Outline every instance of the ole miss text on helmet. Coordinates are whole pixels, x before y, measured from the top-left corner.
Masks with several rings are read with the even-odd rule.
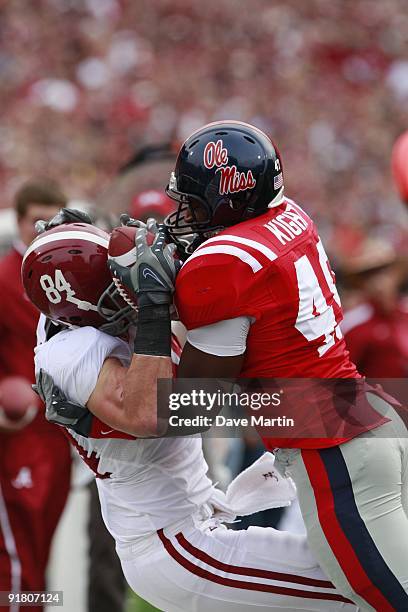
[[[195,241],[195,246],[216,232],[266,212],[269,207],[278,206],[283,200],[283,177],[282,162],[278,149],[268,136],[256,127],[237,121],[221,121],[206,125],[192,134],[181,147],[166,193],[179,204],[177,211],[167,217],[165,223],[171,238],[180,244],[178,237],[193,233],[200,239]]]

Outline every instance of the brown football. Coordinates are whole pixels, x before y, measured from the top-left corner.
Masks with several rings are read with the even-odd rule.
[[[113,229],[111,233],[108,250],[108,255],[109,259],[113,260],[120,265],[127,267],[132,266],[136,260],[136,255],[135,236],[137,229],[136,227],[121,226]],[[134,308],[137,309],[137,301],[135,296],[121,283],[113,276],[113,281],[124,300]],[[150,246],[153,243],[155,235],[149,232],[147,236],[147,241]]]

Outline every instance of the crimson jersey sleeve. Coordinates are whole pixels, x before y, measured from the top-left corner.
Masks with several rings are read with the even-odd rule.
[[[251,288],[254,272],[250,266],[235,256],[223,253],[217,253],[209,256],[205,253],[205,249],[200,249],[183,265],[176,282],[176,304],[180,319],[188,330],[212,324],[216,322],[241,316],[250,316],[257,320],[261,313],[255,302],[251,297]]]

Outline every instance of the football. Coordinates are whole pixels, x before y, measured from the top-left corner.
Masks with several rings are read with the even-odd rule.
[[[17,376],[9,376],[0,381],[0,407],[4,412],[7,417],[11,420],[18,420],[24,416],[29,409],[37,408],[40,400],[37,395],[33,390],[29,381],[23,377]]]
[[[123,226],[112,229],[108,250],[108,257],[120,265],[126,267],[130,267],[136,262],[136,256],[135,235],[138,228],[129,226]],[[127,303],[135,309],[137,309],[137,302],[135,296],[117,279],[113,276],[113,280],[120,294]],[[149,232],[147,236],[147,241],[150,246],[153,243],[155,235]]]

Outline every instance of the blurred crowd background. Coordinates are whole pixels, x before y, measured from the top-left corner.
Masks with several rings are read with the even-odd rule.
[[[273,136],[280,148],[285,163],[287,194],[300,201],[320,224],[320,228],[335,257],[351,251],[366,232],[386,236],[399,245],[408,222],[392,184],[389,161],[393,141],[407,127],[408,75],[408,17],[405,0],[331,0],[287,1],[259,0],[173,0],[1,0],[0,5],[0,207],[9,206],[14,192],[25,178],[45,173],[60,181],[71,197],[100,202],[119,169],[139,146],[161,142],[179,142],[195,128],[211,120],[233,118],[255,123]],[[129,201],[114,202],[117,209],[126,209]]]

